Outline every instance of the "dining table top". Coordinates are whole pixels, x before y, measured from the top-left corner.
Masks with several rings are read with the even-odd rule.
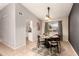
[[[57,35],[49,36],[50,35],[44,36],[46,35],[41,35],[41,38],[58,38],[58,36]]]

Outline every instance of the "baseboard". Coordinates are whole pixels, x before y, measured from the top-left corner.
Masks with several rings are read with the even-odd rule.
[[[14,48],[17,49],[21,47],[26,46],[26,44],[20,44]]]
[[[14,50],[19,48],[23,46],[27,46],[26,45],[25,43],[21,44],[20,43],[17,47],[15,44],[15,46],[9,43],[8,43],[5,41],[1,39],[0,38],[0,42],[10,48]]]
[[[15,48],[14,46],[10,44],[5,41],[1,40],[3,41],[0,42],[12,49],[16,49]]]
[[[14,50],[15,50],[23,46],[25,46],[25,44],[19,44],[18,46],[14,46],[4,41],[1,41],[3,44]]]
[[[74,49],[70,42],[68,41],[72,48],[76,55],[77,57],[78,55]]]

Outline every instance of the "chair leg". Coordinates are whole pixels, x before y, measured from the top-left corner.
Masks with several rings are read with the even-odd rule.
[[[58,53],[61,53],[61,45],[59,41],[58,44]]]
[[[52,49],[51,44],[48,49],[49,49],[49,52],[51,56],[52,54]]]
[[[39,41],[37,44],[37,45],[39,49],[40,44]]]
[[[57,45],[57,53],[59,53],[59,47]]]
[[[61,53],[61,45],[59,41],[59,53]]]
[[[51,51],[49,51],[51,56],[52,56],[52,47],[48,49]]]

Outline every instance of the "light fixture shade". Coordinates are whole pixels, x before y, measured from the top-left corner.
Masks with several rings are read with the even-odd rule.
[[[49,17],[45,17],[45,20],[49,20],[50,18]]]
[[[51,20],[53,18],[51,16],[47,16],[46,15],[45,20]]]
[[[50,7],[48,7],[47,10],[48,10],[48,14],[46,15],[45,20],[51,20],[52,18],[49,13],[50,11]]]

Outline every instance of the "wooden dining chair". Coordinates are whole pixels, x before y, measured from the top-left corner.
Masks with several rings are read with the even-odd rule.
[[[39,49],[40,45],[44,45],[45,44],[45,40],[43,39],[38,35],[38,41],[37,44]]]
[[[57,53],[60,53],[61,51],[61,49],[60,44],[61,46],[60,42],[60,38],[59,37],[57,38],[50,38],[48,42],[49,42],[49,48],[51,55],[52,53],[53,48],[56,50],[53,52]]]

